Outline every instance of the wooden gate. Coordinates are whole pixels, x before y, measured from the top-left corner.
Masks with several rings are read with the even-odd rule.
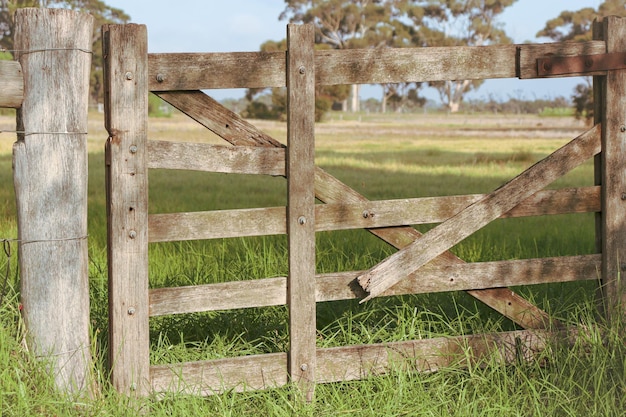
[[[386,371],[392,363],[403,363],[416,371],[432,371],[451,362],[469,346],[477,357],[494,350],[509,362],[522,342],[530,352],[542,350],[547,336],[563,329],[546,314],[507,286],[596,279],[601,269],[608,308],[616,308],[626,292],[619,288],[620,254],[624,253],[626,177],[623,173],[626,114],[626,70],[606,66],[606,55],[626,52],[626,19],[610,18],[596,26],[596,40],[584,43],[437,48],[315,51],[313,26],[287,26],[287,52],[258,53],[148,54],[145,25],[112,25],[104,27],[106,89],[107,167],[110,341],[113,383],[119,391],[143,393],[171,391],[210,394],[230,389],[258,389],[280,386],[292,381],[311,399],[315,383],[351,380]],[[480,196],[457,196],[373,202],[314,165],[314,86],[323,85],[552,76],[569,76],[582,74],[595,75],[597,102],[602,104],[595,126],[492,193]],[[316,347],[316,302],[442,291],[465,291],[512,320],[524,330],[500,333],[321,349]],[[148,319],[154,316],[288,304],[290,351],[201,362],[149,365]],[[174,288],[148,289],[148,244],[154,242],[279,234],[288,234],[289,275],[284,277]],[[597,211],[601,254],[466,264],[447,249],[497,217],[526,216]],[[286,176],[288,184],[287,207],[148,215],[147,180],[150,168],[176,169]],[[319,231],[364,228],[400,250],[368,271],[315,274],[315,233]],[[259,88],[286,87],[288,96],[287,146],[264,133],[199,90],[219,88]],[[224,146],[148,140],[147,93],[152,92],[231,144]],[[542,190],[548,184],[603,150],[597,161],[597,186],[571,189]],[[423,236],[408,224],[441,223]]]

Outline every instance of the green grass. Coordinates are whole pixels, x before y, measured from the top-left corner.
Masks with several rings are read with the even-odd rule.
[[[57,393],[44,364],[21,345],[25,330],[19,312],[19,290],[16,243],[11,244],[10,272],[0,314],[0,416],[44,415],[49,416],[135,415],[139,408],[153,415],[390,416],[489,416],[493,415],[618,416],[626,409],[626,350],[621,322],[605,323],[596,311],[596,281],[515,288],[559,320],[587,328],[572,347],[555,339],[537,361],[504,366],[493,357],[467,368],[452,366],[430,374],[417,374],[399,370],[358,381],[318,385],[314,403],[294,401],[293,387],[246,393],[229,392],[206,398],[171,394],[134,401],[115,393],[107,380],[107,284],[103,154],[98,134],[90,135],[89,232],[91,315],[95,379],[100,391],[93,399],[68,399]],[[449,118],[361,115],[359,123],[355,117],[318,126],[316,163],[370,199],[396,198],[490,192],[577,134],[558,118],[486,118],[478,122],[468,116]],[[317,307],[318,348],[511,330],[516,326],[465,293],[440,293],[375,299],[363,305],[355,301],[319,303]],[[150,320],[151,363],[156,364],[287,351],[287,310],[284,306],[159,317]],[[150,286],[161,287],[264,278],[287,274],[287,243],[284,235],[253,238],[152,244],[150,248]],[[469,262],[594,253],[594,219],[592,213],[495,221],[452,249],[460,257]],[[287,191],[284,179],[200,173],[154,171],[150,173],[150,212],[167,212],[285,205]],[[366,269],[395,251],[364,230],[318,233],[317,238],[317,271],[324,272]],[[17,234],[11,172],[11,156],[5,153],[0,158],[0,238],[14,238]],[[193,140],[210,141],[194,128],[175,117],[153,121],[152,139],[164,139],[182,133]],[[554,187],[593,185],[593,166],[588,162],[557,182]],[[284,125],[263,121],[265,129],[284,142]],[[4,278],[8,259],[0,255],[0,277]],[[509,132],[525,135],[520,139],[510,139]],[[547,133],[534,132],[539,122]],[[434,225],[423,225],[418,228],[423,232]]]

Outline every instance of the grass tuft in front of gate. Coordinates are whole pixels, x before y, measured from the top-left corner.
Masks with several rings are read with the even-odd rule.
[[[42,415],[47,416],[135,415],[140,409],[154,415],[388,416],[449,416],[555,415],[618,416],[626,409],[626,348],[623,323],[616,317],[608,325],[597,312],[597,282],[538,285],[514,289],[564,323],[580,326],[579,337],[572,346],[554,339],[535,361],[526,361],[522,351],[514,364],[504,366],[495,355],[468,366],[452,366],[430,373],[412,373],[400,368],[359,381],[317,385],[314,403],[297,402],[291,387],[244,393],[228,392],[206,398],[168,394],[133,401],[117,394],[107,381],[107,286],[103,156],[99,149],[105,136],[99,126],[90,135],[89,231],[93,375],[100,392],[91,399],[68,400],[54,391],[54,382],[46,366],[24,346],[25,327],[20,317],[16,243],[10,241],[11,257],[0,255],[0,285],[9,271],[0,309],[0,416]],[[316,163],[370,199],[396,198],[490,192],[583,130],[572,119],[483,116],[481,121],[469,116],[446,117],[362,115],[361,120],[328,121],[317,128]],[[317,344],[319,348],[515,330],[515,325],[463,292],[379,298],[359,306],[357,300],[317,304]],[[287,310],[285,306],[157,317],[150,320],[151,364],[160,364],[287,351]],[[285,236],[152,244],[150,248],[150,285],[155,288],[287,275],[286,237]],[[498,220],[456,246],[453,253],[469,262],[595,253],[593,214],[581,214]],[[286,186],[283,179],[180,172],[165,174],[156,170],[150,174],[151,212],[167,212],[285,205]],[[317,269],[319,273],[370,268],[395,250],[363,230],[317,233]],[[0,154],[0,239],[17,237],[11,170],[11,155]],[[176,115],[166,120],[155,120],[151,139],[173,139],[181,132],[192,140],[212,141]],[[593,165],[588,162],[559,181],[558,187],[593,185]],[[283,141],[284,125],[265,121],[262,128]],[[433,225],[418,226],[423,232]]]

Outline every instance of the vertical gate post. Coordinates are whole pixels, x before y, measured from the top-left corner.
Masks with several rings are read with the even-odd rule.
[[[602,275],[605,307],[609,318],[614,318],[624,314],[626,306],[626,148],[626,69],[608,71],[602,89],[604,96],[602,107],[602,168],[603,260]],[[607,52],[626,52],[626,19],[610,16],[603,20],[603,34],[607,47]]]
[[[58,388],[67,393],[79,394],[88,392],[90,385],[91,356],[89,338],[89,303],[87,215],[87,125],[93,16],[62,9],[19,9],[15,16],[15,39],[16,57],[21,63],[25,86],[24,99],[17,113],[18,139],[13,148],[14,182],[16,192],[21,288],[21,296],[29,346],[36,356],[49,360]]]
[[[107,213],[108,241],[109,300],[109,357],[113,386],[121,393],[143,395],[149,393],[149,322],[148,299],[148,185],[146,156],[148,105],[147,28],[143,25],[128,24],[124,25],[104,25],[103,30],[103,45],[105,60],[105,123],[109,136],[106,147]]]
[[[316,306],[315,283],[315,241],[314,138],[315,85],[314,46],[314,29],[312,25],[296,25],[290,24],[287,28],[287,102],[288,106],[287,133],[287,165],[286,169],[288,185],[287,223],[289,256],[288,296],[290,343],[288,359],[288,371],[292,382],[296,383],[308,401],[313,399],[315,380],[316,352]]]

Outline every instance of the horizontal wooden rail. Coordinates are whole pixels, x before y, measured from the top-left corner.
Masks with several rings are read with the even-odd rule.
[[[504,364],[531,360],[547,346],[548,340],[556,336],[563,338],[571,336],[570,331],[553,332],[534,330],[523,330],[498,333],[429,338],[421,340],[404,341],[381,344],[358,345],[316,349],[317,367],[316,382],[323,383],[357,380],[399,369],[416,372],[432,372],[451,365],[470,366],[467,361],[470,356],[473,364],[493,360]],[[231,390],[238,391],[274,388],[286,385],[288,381],[287,368],[287,353],[271,353],[213,360],[164,365],[153,365],[150,369],[152,391],[159,393],[171,392],[198,395],[213,395]]]
[[[226,173],[255,174],[281,176],[285,175],[285,148],[265,148],[246,146],[229,146],[200,143],[194,143],[159,141],[148,141],[148,168],[161,169],[195,170],[200,171]]]
[[[444,266],[426,265],[424,269],[411,275],[386,291],[383,296],[470,290],[549,283],[566,282],[598,279],[601,255],[591,255],[485,262],[451,264]],[[156,316],[210,311],[286,305],[287,285],[285,276],[265,279],[236,281],[203,285],[154,289],[150,290],[150,316]],[[360,299],[366,294],[354,279],[363,271],[349,271],[347,272],[323,274],[316,275],[316,302]]]
[[[484,194],[418,198],[339,204],[316,204],[316,232],[324,231],[388,227],[403,225],[429,224],[443,222],[471,204],[483,198]],[[159,242],[286,234],[285,220],[286,212],[284,207],[267,208],[224,210],[201,212],[154,214],[149,216],[149,239],[151,243]],[[600,212],[600,186],[540,191],[500,217],[502,218],[593,212]],[[268,150],[273,148],[258,148]]]
[[[0,63],[0,108],[20,108],[24,98],[24,79],[21,64],[16,61],[6,61],[2,60]]]
[[[581,43],[563,43],[516,45],[499,45],[476,47],[381,48],[374,49],[324,50],[315,52],[316,83],[320,85],[370,84],[501,78],[538,78],[536,58],[549,55],[568,56],[605,53],[607,47],[603,41],[592,41]],[[207,89],[284,87],[286,83],[285,52],[238,52],[234,53],[169,53],[149,54],[149,90],[154,91],[200,90]]]

